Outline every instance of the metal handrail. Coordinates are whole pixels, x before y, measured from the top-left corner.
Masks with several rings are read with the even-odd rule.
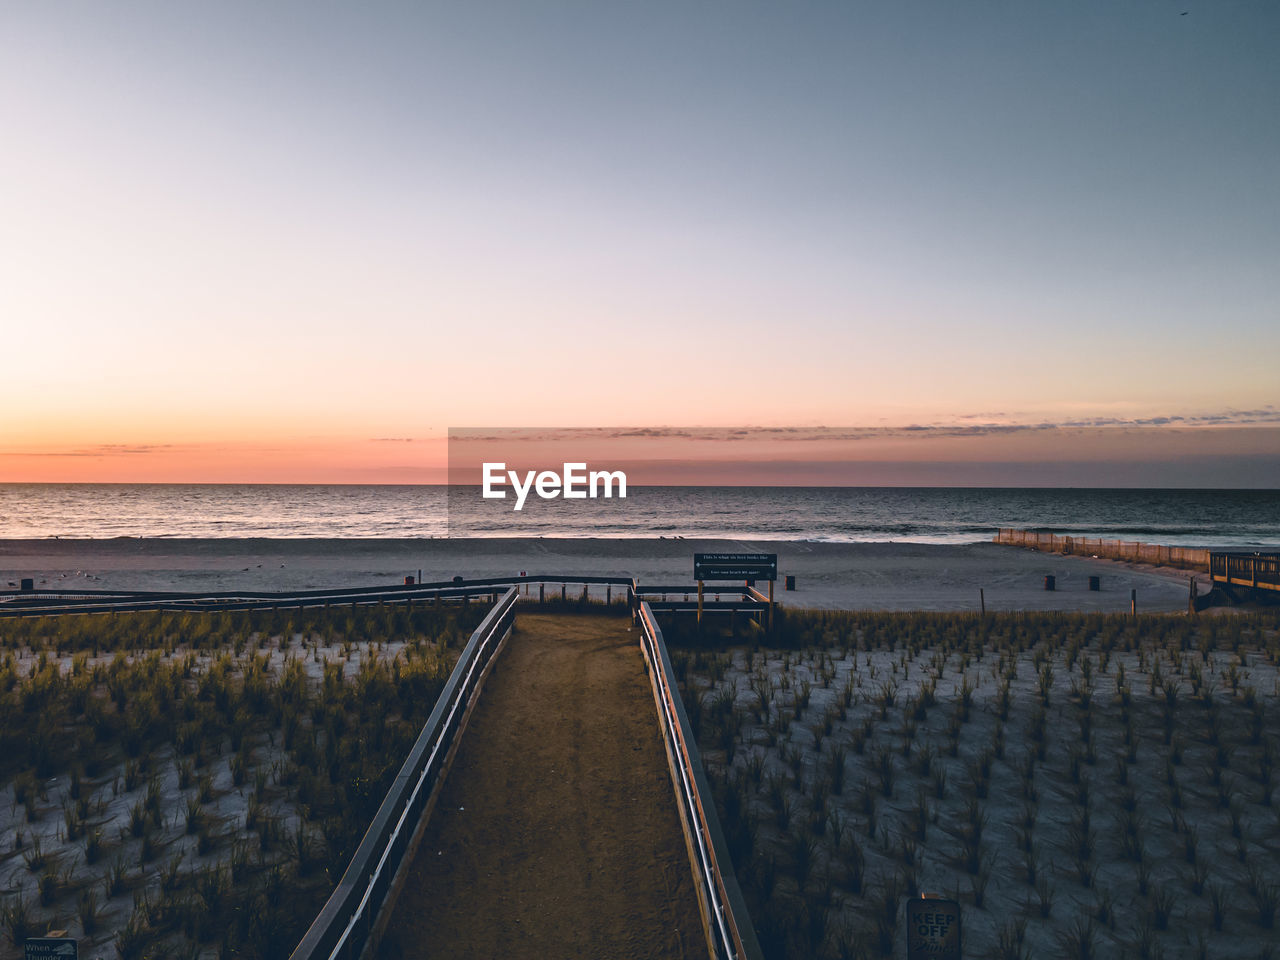
[[[0,591],[0,611],[0,616],[31,616],[160,610],[181,612],[234,611],[254,609],[318,607],[333,604],[405,603],[417,600],[449,599],[495,592],[499,589],[525,583],[574,583],[625,586],[630,592],[634,581],[625,577],[549,574],[469,579],[462,582],[446,581],[418,585],[340,588],[325,590],[279,592],[255,591],[225,591],[204,593],[63,591]]]
[[[360,956],[431,794],[439,780],[440,769],[459,729],[461,717],[477,691],[481,674],[512,627],[517,590],[509,588],[471,636],[433,710],[336,889],[291,955],[291,960],[352,960]]]
[[[674,673],[662,633],[649,602],[641,601],[638,612],[642,630],[642,647],[651,667],[650,676],[661,708],[660,717],[674,772],[678,775],[677,794],[685,813],[684,819],[692,852],[696,853],[695,867],[709,915],[706,919],[710,941],[719,960],[759,960],[763,956],[741,893],[714,806],[703,801],[710,793],[698,749],[690,732],[683,702],[676,692],[672,679]]]
[[[404,604],[435,599],[452,600],[499,593],[498,586],[440,588],[415,594],[391,593],[368,593],[354,594],[339,592],[313,596],[286,594],[220,598],[201,597],[166,599],[156,599],[122,596],[114,600],[93,598],[64,600],[44,603],[13,602],[0,605],[0,617],[146,612],[151,611],[186,612],[234,612],[252,610],[297,609],[352,605]]]
[[[413,593],[457,586],[459,581],[451,579],[412,584],[357,587],[328,588],[285,592],[246,590],[199,592],[74,589],[37,589],[26,591],[15,589],[0,589],[0,599],[39,596],[87,597],[123,597],[155,599],[235,598],[268,599],[284,595],[302,598],[317,598],[336,593],[356,595],[367,594]],[[527,574],[481,578],[467,578],[462,582],[469,586],[503,586],[523,582],[606,583],[620,585],[634,583],[633,578],[621,576],[604,576],[588,574]]]
[[[618,586],[626,588],[628,604],[634,609],[637,598],[654,597],[654,602],[675,610],[678,604],[665,599],[672,595],[694,595],[697,584],[640,584],[635,578],[586,574],[526,574],[513,576],[441,581],[399,586],[349,587],[284,592],[248,590],[197,592],[66,590],[0,591],[0,617],[13,617],[163,610],[181,612],[238,611],[275,608],[300,609],[339,604],[407,603],[419,600],[453,599],[493,592],[499,588],[537,583],[551,583]],[[741,602],[748,605],[752,599],[767,603],[765,596],[752,588],[726,585],[711,590],[716,596],[741,598]],[[722,602],[725,610],[733,601],[706,601],[708,608]]]
[[[698,588],[696,582],[691,584],[661,585],[640,584],[636,588],[637,595],[644,597],[677,594],[696,595]],[[718,585],[705,587],[704,594],[745,597],[754,589],[743,586],[731,586]]]

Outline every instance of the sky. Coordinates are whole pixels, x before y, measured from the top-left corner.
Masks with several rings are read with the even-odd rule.
[[[881,482],[915,482],[925,461],[935,482],[1000,483],[1011,463],[1034,464],[1048,482],[1090,483],[1089,463],[1109,462],[1135,485],[1278,484],[1280,444],[1280,4],[1221,0],[1107,2],[577,3],[121,3],[0,4],[0,481],[432,482],[445,466],[450,427],[835,428],[846,437],[820,461],[787,445],[756,453],[757,462],[875,463]]]

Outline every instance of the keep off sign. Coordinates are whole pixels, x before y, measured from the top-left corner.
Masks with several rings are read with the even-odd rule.
[[[949,900],[928,898],[908,900],[906,908],[907,916],[907,960],[961,960],[961,919],[959,903]]]

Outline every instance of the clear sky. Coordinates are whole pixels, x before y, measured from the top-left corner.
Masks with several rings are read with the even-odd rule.
[[[1264,0],[755,3],[121,3],[4,3],[0,23],[0,480],[423,480],[441,466],[447,428],[472,425],[925,427],[902,460],[961,463],[964,482],[993,482],[1010,456],[1044,460],[1046,454],[994,445],[1009,425],[1073,431],[1072,461],[1126,456],[1114,427],[1144,428],[1131,453],[1171,484],[1193,480],[1176,465],[1199,453],[1280,463],[1280,3]],[[980,426],[957,454],[951,425]],[[840,454],[882,462],[883,444]]]

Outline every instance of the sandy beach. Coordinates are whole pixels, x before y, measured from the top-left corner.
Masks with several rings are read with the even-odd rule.
[[[1186,609],[1189,573],[1091,558],[1055,555],[995,544],[831,543],[742,540],[631,539],[184,540],[123,538],[110,540],[0,540],[0,590],[31,576],[39,589],[167,590],[281,590],[393,584],[420,573],[425,581],[526,573],[634,576],[649,583],[691,584],[694,552],[776,552],[780,558],[775,597],[788,606],[828,609],[977,611],[982,589],[988,610],[1080,611],[1127,612],[1134,589],[1140,612],[1178,612]],[[796,576],[796,591],[784,591],[783,576]],[[1088,590],[1089,576],[1100,576],[1101,590]],[[1056,577],[1056,591],[1044,590],[1045,575]],[[1198,576],[1200,593],[1208,590],[1208,576]]]

